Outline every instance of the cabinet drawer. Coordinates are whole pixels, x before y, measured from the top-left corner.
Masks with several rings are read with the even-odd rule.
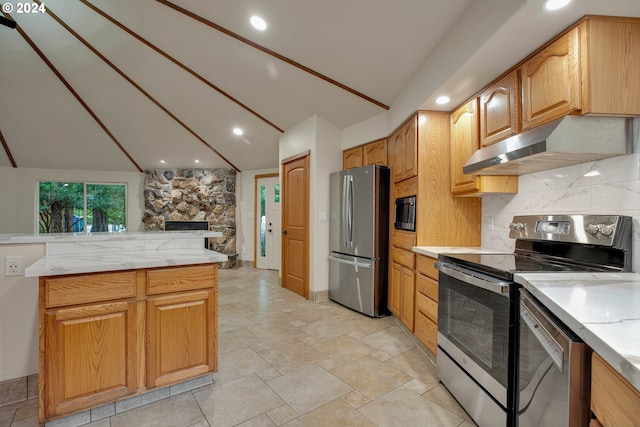
[[[433,321],[437,323],[438,307],[438,303],[435,301],[418,292],[416,296],[416,311],[422,313]]]
[[[186,267],[176,267],[147,270],[147,294],[151,295],[167,293],[210,288],[214,287],[217,280],[217,265],[212,264]]]
[[[418,310],[415,317],[415,335],[427,348],[431,353],[435,355],[437,350],[437,323],[433,321],[420,312]]]
[[[410,251],[416,244],[416,237],[415,233],[401,232],[395,231],[392,236],[392,242],[393,246],[405,249]]]
[[[438,301],[438,282],[422,274],[417,274],[416,279],[416,288],[418,292],[422,294],[435,301]],[[420,257],[417,258],[420,260]]]
[[[136,275],[135,271],[124,271],[126,272],[109,273],[87,274],[74,276],[42,278],[45,287],[46,303],[47,308],[90,303],[118,299],[131,298],[136,296]]]
[[[438,271],[434,265],[437,260],[438,259],[422,255],[418,255],[416,262],[416,267],[417,271],[435,280],[438,280]]]
[[[402,249],[394,248],[392,251],[392,258],[393,262],[404,266],[409,268],[413,270],[415,267],[415,253]]]
[[[593,352],[592,361],[591,409],[603,426],[629,427],[640,425],[640,414],[637,410],[640,405],[640,393],[606,362],[597,354]]]

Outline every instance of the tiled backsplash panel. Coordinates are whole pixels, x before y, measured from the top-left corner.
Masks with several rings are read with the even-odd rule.
[[[573,166],[519,176],[519,194],[508,195],[485,196],[483,200],[482,246],[490,248],[510,251],[514,249],[514,240],[509,238],[508,225],[514,215],[537,214],[582,213],[627,215],[633,217],[633,264],[635,273],[640,271],[640,155],[636,146],[636,153]]]

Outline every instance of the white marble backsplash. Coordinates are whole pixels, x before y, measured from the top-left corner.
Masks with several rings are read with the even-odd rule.
[[[633,272],[640,272],[640,155],[636,146],[636,153],[568,167],[519,176],[519,192],[514,195],[492,195],[483,197],[482,247],[510,251],[514,249],[515,241],[509,238],[508,226],[514,215],[557,214],[571,213],[578,214],[615,214],[633,217]]]

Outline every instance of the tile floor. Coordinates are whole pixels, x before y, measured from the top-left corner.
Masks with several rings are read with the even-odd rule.
[[[476,426],[438,381],[433,364],[391,317],[372,319],[330,302],[312,303],[280,287],[277,272],[253,269],[247,265],[235,270],[219,270],[219,372],[213,375],[215,383],[87,424],[91,427],[152,426],[184,427],[195,426],[289,427],[340,426],[416,426],[469,427]],[[37,399],[0,408],[0,426],[22,427],[37,426]]]

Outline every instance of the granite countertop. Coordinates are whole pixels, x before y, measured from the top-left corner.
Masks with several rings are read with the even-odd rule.
[[[78,254],[78,253],[54,256],[45,256],[25,269],[25,277],[49,276],[110,271],[182,265],[188,265],[226,261],[228,257],[221,253],[202,248],[179,248],[177,249],[157,249],[95,254]]]
[[[636,388],[640,390],[640,273],[521,273],[515,275],[515,281],[522,285],[567,326]]]
[[[464,253],[485,254],[508,253],[513,253],[508,251],[492,249],[481,247],[463,247],[441,246],[412,246],[412,251],[419,254],[429,256],[434,258],[438,258],[438,255],[442,253]]]

